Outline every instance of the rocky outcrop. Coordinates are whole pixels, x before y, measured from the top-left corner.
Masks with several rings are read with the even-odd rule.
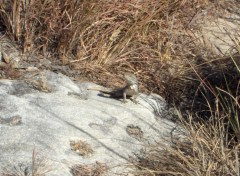
[[[45,175],[54,176],[62,175],[66,176],[71,175],[70,168],[77,164],[81,164],[100,163],[106,165],[108,175],[112,175],[125,172],[124,165],[128,160],[129,156],[143,148],[145,142],[152,142],[163,137],[169,137],[171,130],[176,126],[163,115],[166,104],[162,98],[156,95],[149,96],[142,94],[138,97],[139,104],[137,105],[130,101],[126,104],[119,100],[105,97],[100,95],[97,91],[88,91],[87,87],[93,83],[76,83],[67,77],[61,74],[56,74],[49,71],[44,71],[27,77],[23,80],[0,80],[0,166],[2,172],[13,172],[18,168],[22,173],[38,168],[38,172],[50,171]]]

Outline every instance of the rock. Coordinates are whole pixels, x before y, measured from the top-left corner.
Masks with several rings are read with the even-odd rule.
[[[23,56],[20,49],[8,38],[6,37],[1,37],[1,35],[0,34],[1,39],[0,40],[0,62],[4,62],[11,65],[12,68],[18,68],[20,67],[20,63],[23,59]]]
[[[239,20],[240,18],[240,14],[238,13],[237,12],[240,6],[240,3],[228,2],[233,4],[234,3],[231,7],[229,6],[230,9],[226,10],[221,9],[220,11],[216,10],[214,6],[212,8],[211,6],[207,9],[196,15],[193,19],[191,23],[195,23],[200,29],[199,31],[194,31],[194,36],[195,36],[199,39],[196,41],[201,41],[202,44],[208,47],[212,52],[213,53],[219,55],[225,55],[229,56],[229,54],[233,54],[237,52],[239,52],[236,47],[239,45],[239,41],[240,39],[239,35],[240,29],[240,24]]]
[[[58,175],[71,176],[70,169],[78,164],[81,168],[93,163],[102,163],[100,168],[108,168],[107,173],[111,174],[127,172],[123,165],[128,161],[129,156],[143,148],[145,142],[153,142],[163,137],[169,137],[171,130],[176,126],[164,117],[160,117],[166,105],[163,99],[157,95],[149,96],[142,94],[138,97],[139,104],[137,105],[130,101],[124,104],[119,100],[99,96],[97,91],[88,91],[86,88],[94,83],[76,83],[67,77],[61,74],[57,74],[49,71],[44,71],[23,80],[0,80],[0,167],[2,171],[11,170],[13,173],[16,168],[24,173],[31,172],[32,168],[39,173],[51,170],[45,174],[48,176],[60,176]],[[76,93],[80,97],[71,96],[70,92]]]

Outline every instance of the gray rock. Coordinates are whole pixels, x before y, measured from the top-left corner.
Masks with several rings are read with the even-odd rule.
[[[226,11],[225,9],[224,13],[215,9],[212,8],[214,7],[209,6],[209,8],[203,11],[194,17],[191,23],[193,23],[200,28],[200,30],[194,31],[194,35],[198,40],[195,41],[200,41],[203,45],[208,47],[214,54],[221,55],[225,55],[229,56],[229,54],[233,54],[237,52],[236,46],[238,45],[237,43],[240,39],[239,35],[240,31],[240,16],[237,12],[240,6],[240,4],[236,4],[228,7],[233,9]],[[212,15],[212,11],[216,11],[218,13],[214,15]],[[202,51],[205,52],[207,51]]]
[[[153,142],[163,137],[169,137],[171,131],[175,125],[163,117],[160,117],[166,105],[164,101],[160,96],[154,95],[149,96],[141,94],[138,98],[139,104],[135,104],[129,100],[125,105],[119,100],[99,96],[97,91],[88,91],[86,88],[94,83],[75,83],[67,77],[61,74],[56,74],[49,71],[44,71],[32,77],[26,81],[16,80],[0,80],[0,168],[14,170],[13,166],[20,172],[26,173],[30,170],[37,167],[39,168],[38,172],[43,172],[49,169],[52,171],[46,173],[47,176],[71,176],[70,168],[76,164],[88,164],[98,162],[106,164],[109,170],[110,175],[125,172],[124,165],[128,160],[129,156],[143,148],[145,142]],[[35,166],[32,165],[32,158],[36,158]],[[68,92],[74,92],[78,96],[73,96]]]

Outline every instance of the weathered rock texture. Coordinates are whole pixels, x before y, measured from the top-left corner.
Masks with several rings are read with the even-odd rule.
[[[82,83],[76,84],[68,78],[61,74],[56,74],[49,71],[44,71],[23,80],[0,80],[0,165],[1,169],[7,168],[13,171],[13,166],[17,166],[18,169],[27,172],[32,169],[32,156],[37,157],[35,167],[39,167],[39,173],[50,168],[52,170],[45,175],[67,176],[71,175],[70,168],[76,164],[102,163],[107,166],[109,175],[125,172],[123,163],[126,163],[130,155],[144,147],[144,141],[150,142],[163,137],[169,137],[170,132],[175,125],[162,116],[165,106],[165,102],[159,96],[151,96],[141,95],[138,98],[139,104],[135,104],[129,100],[126,104],[118,100],[100,96],[97,91],[87,91],[87,87],[92,84],[88,83]],[[68,92],[73,92],[77,94],[74,95]]]

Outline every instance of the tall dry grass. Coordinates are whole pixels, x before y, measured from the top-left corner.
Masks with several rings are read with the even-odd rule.
[[[185,0],[159,0],[145,1],[131,0],[127,1],[87,0],[80,1],[76,0],[55,1],[41,0],[30,0],[8,1],[0,0],[0,16],[1,28],[12,40],[21,46],[23,53],[35,53],[39,59],[46,58],[50,60],[55,64],[68,65],[72,70],[76,70],[80,78],[85,77],[89,80],[98,82],[104,85],[117,85],[116,75],[126,71],[134,72],[138,77],[141,90],[162,94],[169,104],[174,104],[182,110],[185,121],[179,116],[185,130],[185,140],[175,143],[170,147],[156,145],[145,155],[138,160],[135,164],[140,175],[222,175],[239,175],[239,144],[235,142],[239,140],[239,80],[238,55],[224,58],[217,57],[206,47],[199,44],[192,32],[198,27],[193,25],[198,14],[208,8],[212,8],[212,15],[217,11],[228,10],[228,3],[238,1],[196,0],[189,1]],[[194,116],[188,116],[187,110],[192,112]],[[198,120],[199,116],[206,121]],[[165,153],[160,149],[164,148]]]
[[[156,0],[152,1],[138,1],[134,0],[128,1],[105,1],[107,0],[95,1],[91,0],[81,2],[76,0],[58,1],[46,1],[48,0],[34,1],[20,0],[1,3],[0,18],[6,28],[7,33],[21,45],[24,51],[30,50],[34,48],[42,52],[51,51],[52,56],[56,51],[63,64],[72,63],[82,63],[74,65],[82,68],[86,67],[87,62],[97,66],[103,65],[108,66],[119,65],[124,64],[130,69],[144,68],[144,64],[148,64],[156,62],[168,62],[168,60],[174,58],[175,53],[181,53],[183,60],[185,57],[182,52],[188,53],[193,47],[187,48],[192,44],[188,35],[184,29],[188,24],[195,10],[203,8],[210,3],[206,0],[196,1],[176,0],[172,1],[166,0],[160,2]]]
[[[229,138],[226,122],[224,117],[219,116],[216,114],[212,118],[215,122],[215,117],[220,119],[214,123],[194,123],[191,119],[191,115],[189,115],[189,122],[184,121],[179,113],[179,117],[182,123],[181,124],[185,132],[182,134],[183,139],[179,141],[169,141],[173,143],[169,147],[161,143],[148,146],[146,150],[147,152],[138,156],[133,164],[135,166],[134,175],[155,176],[183,175],[186,176],[222,176],[224,175],[239,176],[240,172],[239,157],[240,144],[235,141],[234,138]]]
[[[227,58],[218,59],[213,62],[207,62],[198,67],[194,66],[190,64],[192,70],[195,74],[198,86],[192,87],[194,92],[194,98],[192,104],[192,110],[188,111],[180,110],[184,113],[178,112],[178,121],[181,137],[180,139],[172,137],[168,142],[170,145],[160,142],[146,146],[145,152],[137,155],[129,167],[133,168],[134,175],[141,176],[167,176],[171,175],[198,176],[240,176],[240,122],[240,108],[239,99],[240,71],[238,62],[240,58],[238,54],[233,56],[231,55]]]

